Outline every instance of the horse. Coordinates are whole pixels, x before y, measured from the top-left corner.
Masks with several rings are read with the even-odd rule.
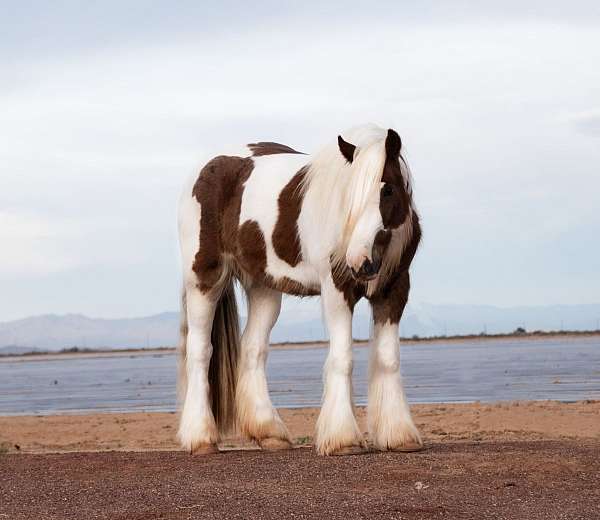
[[[178,224],[183,274],[179,376],[180,412],[178,438],[183,448],[196,455],[218,452],[217,443],[225,432],[236,431],[255,441],[263,451],[292,448],[290,433],[269,398],[265,369],[271,331],[280,313],[282,294],[321,297],[323,315],[329,334],[329,349],[324,368],[324,391],[315,434],[315,448],[319,455],[359,454],[369,450],[418,451],[424,446],[410,413],[400,376],[399,323],[410,292],[409,268],[421,240],[421,230],[412,192],[412,173],[402,154],[402,143],[397,131],[366,124],[343,133],[314,154],[301,153],[288,146],[273,142],[250,143],[237,154],[214,156],[185,186],[178,205]],[[372,307],[372,342],[369,363],[368,406],[369,447],[356,422],[352,390],[352,317],[355,304],[365,296]],[[235,287],[238,282],[246,293],[248,310],[246,327],[240,337]]]

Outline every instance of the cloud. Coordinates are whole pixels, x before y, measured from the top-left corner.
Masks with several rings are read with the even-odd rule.
[[[546,2],[536,18],[532,6],[479,4],[475,5],[426,2],[418,7],[396,4],[359,14],[354,3],[332,27],[333,8],[278,10],[272,15],[254,11],[236,19],[236,4],[207,10],[199,26],[192,3],[183,3],[180,10],[153,7],[140,24],[129,23],[145,2],[87,12],[61,1],[47,20],[38,12],[26,27],[33,37],[18,61],[14,49],[27,36],[12,30],[1,37],[10,44],[0,54],[9,81],[0,86],[0,141],[2,237],[10,252],[0,260],[0,272],[14,276],[14,287],[29,285],[28,273],[38,273],[34,294],[53,308],[85,312],[95,315],[144,314],[178,306],[175,205],[183,179],[196,170],[203,156],[249,140],[279,140],[309,152],[347,127],[368,120],[399,128],[415,175],[416,195],[426,234],[412,280],[416,300],[509,304],[515,302],[538,303],[552,299],[552,292],[575,303],[593,298],[600,288],[594,279],[568,296],[575,276],[552,277],[552,272],[570,265],[569,253],[559,246],[566,233],[578,238],[599,222],[595,212],[600,154],[592,137],[598,135],[598,113],[588,109],[600,105],[600,42],[595,11],[585,18],[575,7],[563,15],[559,3]],[[0,304],[0,318],[29,313],[32,303],[24,300],[18,305]],[[590,244],[585,262],[599,262],[600,249]],[[82,289],[61,296],[56,288],[65,284]],[[16,18],[27,19],[28,9],[13,7]],[[539,279],[545,276],[552,287],[539,291]],[[546,255],[554,259],[550,270]]]
[[[77,257],[69,254],[56,243],[59,238],[72,237],[78,234],[72,221],[63,221],[45,218],[31,214],[19,214],[4,212],[0,212],[0,242],[5,246],[0,257],[0,279],[12,276],[36,276],[64,271],[75,268],[78,264]]]
[[[574,115],[570,119],[578,131],[586,135],[594,137],[600,136],[600,110],[592,110]]]

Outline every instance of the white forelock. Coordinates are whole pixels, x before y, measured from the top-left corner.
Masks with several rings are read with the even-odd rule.
[[[336,248],[345,249],[353,228],[365,205],[372,190],[378,187],[381,180],[385,158],[385,144],[386,131],[374,125],[363,125],[342,133],[343,138],[356,146],[353,164],[348,163],[339,150],[337,139],[324,147],[311,158],[309,171],[304,180],[305,204],[309,203],[313,209],[320,212],[320,223],[328,228],[332,226],[342,230],[340,243],[336,244]]]

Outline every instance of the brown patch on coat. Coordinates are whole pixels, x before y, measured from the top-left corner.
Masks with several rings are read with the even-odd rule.
[[[373,307],[374,318],[376,323],[384,322],[388,319],[399,321],[405,307],[410,285],[408,277],[408,271],[419,245],[421,238],[421,231],[418,214],[413,211],[412,226],[412,236],[404,251],[396,269],[391,273],[385,282],[372,296],[368,297]],[[350,270],[346,265],[335,265],[331,261],[332,277],[335,286],[343,295],[351,311],[360,299],[366,295],[366,285],[352,277]],[[391,231],[383,230],[376,235],[373,251],[374,260],[378,260],[385,255],[391,239]]]
[[[387,229],[392,229],[397,228],[404,223],[409,213],[410,209],[411,200],[406,188],[403,176],[402,175],[398,156],[394,157],[387,156],[382,177],[384,184],[380,192],[380,212],[382,216],[383,225]]]
[[[378,231],[375,237],[372,249],[372,262],[379,268],[381,265],[390,243],[391,242],[392,234],[391,230],[387,229],[383,229]]]
[[[410,267],[419,245],[422,237],[422,233],[420,225],[420,220],[418,214],[413,209],[412,216],[412,233],[410,242],[406,246],[398,266],[398,271],[407,271]]]
[[[262,231],[258,223],[253,220],[247,220],[239,227],[238,234],[239,255],[237,259],[241,268],[253,278],[260,278],[264,275],[267,264],[267,258],[266,245]]]
[[[278,143],[272,142],[260,142],[256,143],[252,143],[247,145],[251,152],[254,157],[277,154],[302,154],[304,153],[295,150],[289,146]]]
[[[399,135],[393,130],[389,128],[385,143],[386,157],[382,177],[384,184],[380,192],[380,210],[382,217],[384,228],[389,229],[397,228],[402,225],[408,216],[410,210],[411,198],[407,190],[401,168],[400,163],[401,155],[400,153],[402,144]]]
[[[237,231],[242,197],[245,181],[249,178],[254,166],[253,159],[230,156],[218,156],[204,166],[193,188],[192,194],[200,204],[201,210],[199,250],[196,254],[192,268],[198,278],[198,286],[202,292],[207,292],[214,288],[221,278],[224,266],[223,257],[224,252],[236,253]]]
[[[298,282],[287,277],[276,279],[266,272],[267,260],[266,244],[263,233],[258,223],[252,220],[248,220],[240,226],[238,234],[239,253],[237,259],[240,268],[251,276],[253,283],[257,283],[278,291],[288,294],[299,296],[315,296],[320,294],[319,287],[314,287],[306,286]]]
[[[303,191],[301,187],[304,178],[308,171],[308,166],[303,166],[292,178],[283,189],[278,198],[278,216],[276,224],[273,231],[272,240],[273,246],[276,253],[280,258],[294,268],[302,259],[300,239],[298,232],[298,219],[300,214],[303,198]]]
[[[383,289],[370,298],[373,312],[373,319],[376,324],[383,324],[389,321],[397,324],[400,320],[407,302],[410,288],[410,279],[408,271],[397,271]]]
[[[421,231],[418,214],[413,211],[412,222],[412,236],[404,251],[397,267],[383,287],[377,289],[377,291],[369,298],[372,305],[374,322],[382,324],[387,322],[388,320],[392,323],[398,323],[401,318],[408,299],[410,288],[409,268],[418,248],[421,238]]]
[[[416,252],[421,238],[421,232],[418,215],[413,211],[412,236],[404,251],[397,267],[389,276],[383,285],[377,288],[376,292],[368,298],[372,304],[375,323],[384,323],[389,319],[394,323],[399,322],[408,299],[410,284],[408,270]],[[356,280],[351,274],[350,269],[345,265],[335,265],[331,260],[332,278],[335,286],[344,296],[346,302],[351,310],[360,299],[366,295],[366,284]],[[380,231],[376,237],[374,248],[374,260],[377,249],[381,248],[381,257],[385,254],[391,239],[391,231]]]
[[[265,275],[263,282],[267,287],[281,292],[287,294],[302,297],[316,296],[320,295],[320,288],[316,286],[307,286],[295,280],[285,277],[279,279],[275,279],[269,275]]]
[[[335,265],[332,258],[330,261],[332,279],[336,288],[343,293],[346,302],[352,311],[356,304],[366,293],[366,287],[364,283],[359,282],[353,278],[350,270],[346,264],[340,265]]]

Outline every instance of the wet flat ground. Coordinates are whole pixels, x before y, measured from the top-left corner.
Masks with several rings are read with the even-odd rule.
[[[26,454],[0,454],[0,519],[108,519],[115,520],[225,518],[279,519],[283,518],[338,519],[436,519],[589,519],[600,518],[600,442],[593,440],[435,442],[419,454],[376,453],[358,456],[326,458],[316,456],[312,449],[302,448],[283,452],[233,451],[196,458],[182,452],[88,452],[38,455]]]
[[[406,393],[411,403],[535,400],[575,401],[587,399],[600,399],[600,336],[581,337],[517,338],[409,343],[405,341],[401,347],[402,369]],[[35,356],[0,360],[0,415],[18,415],[97,412],[172,411],[176,409],[176,356],[172,353],[137,353],[129,355],[104,353],[97,355],[65,356]],[[322,393],[322,371],[327,348],[275,349],[270,353],[267,367],[270,393],[275,406],[288,408],[319,406]],[[366,345],[354,348],[354,381],[355,403],[362,405],[367,401],[367,371],[369,349]]]

